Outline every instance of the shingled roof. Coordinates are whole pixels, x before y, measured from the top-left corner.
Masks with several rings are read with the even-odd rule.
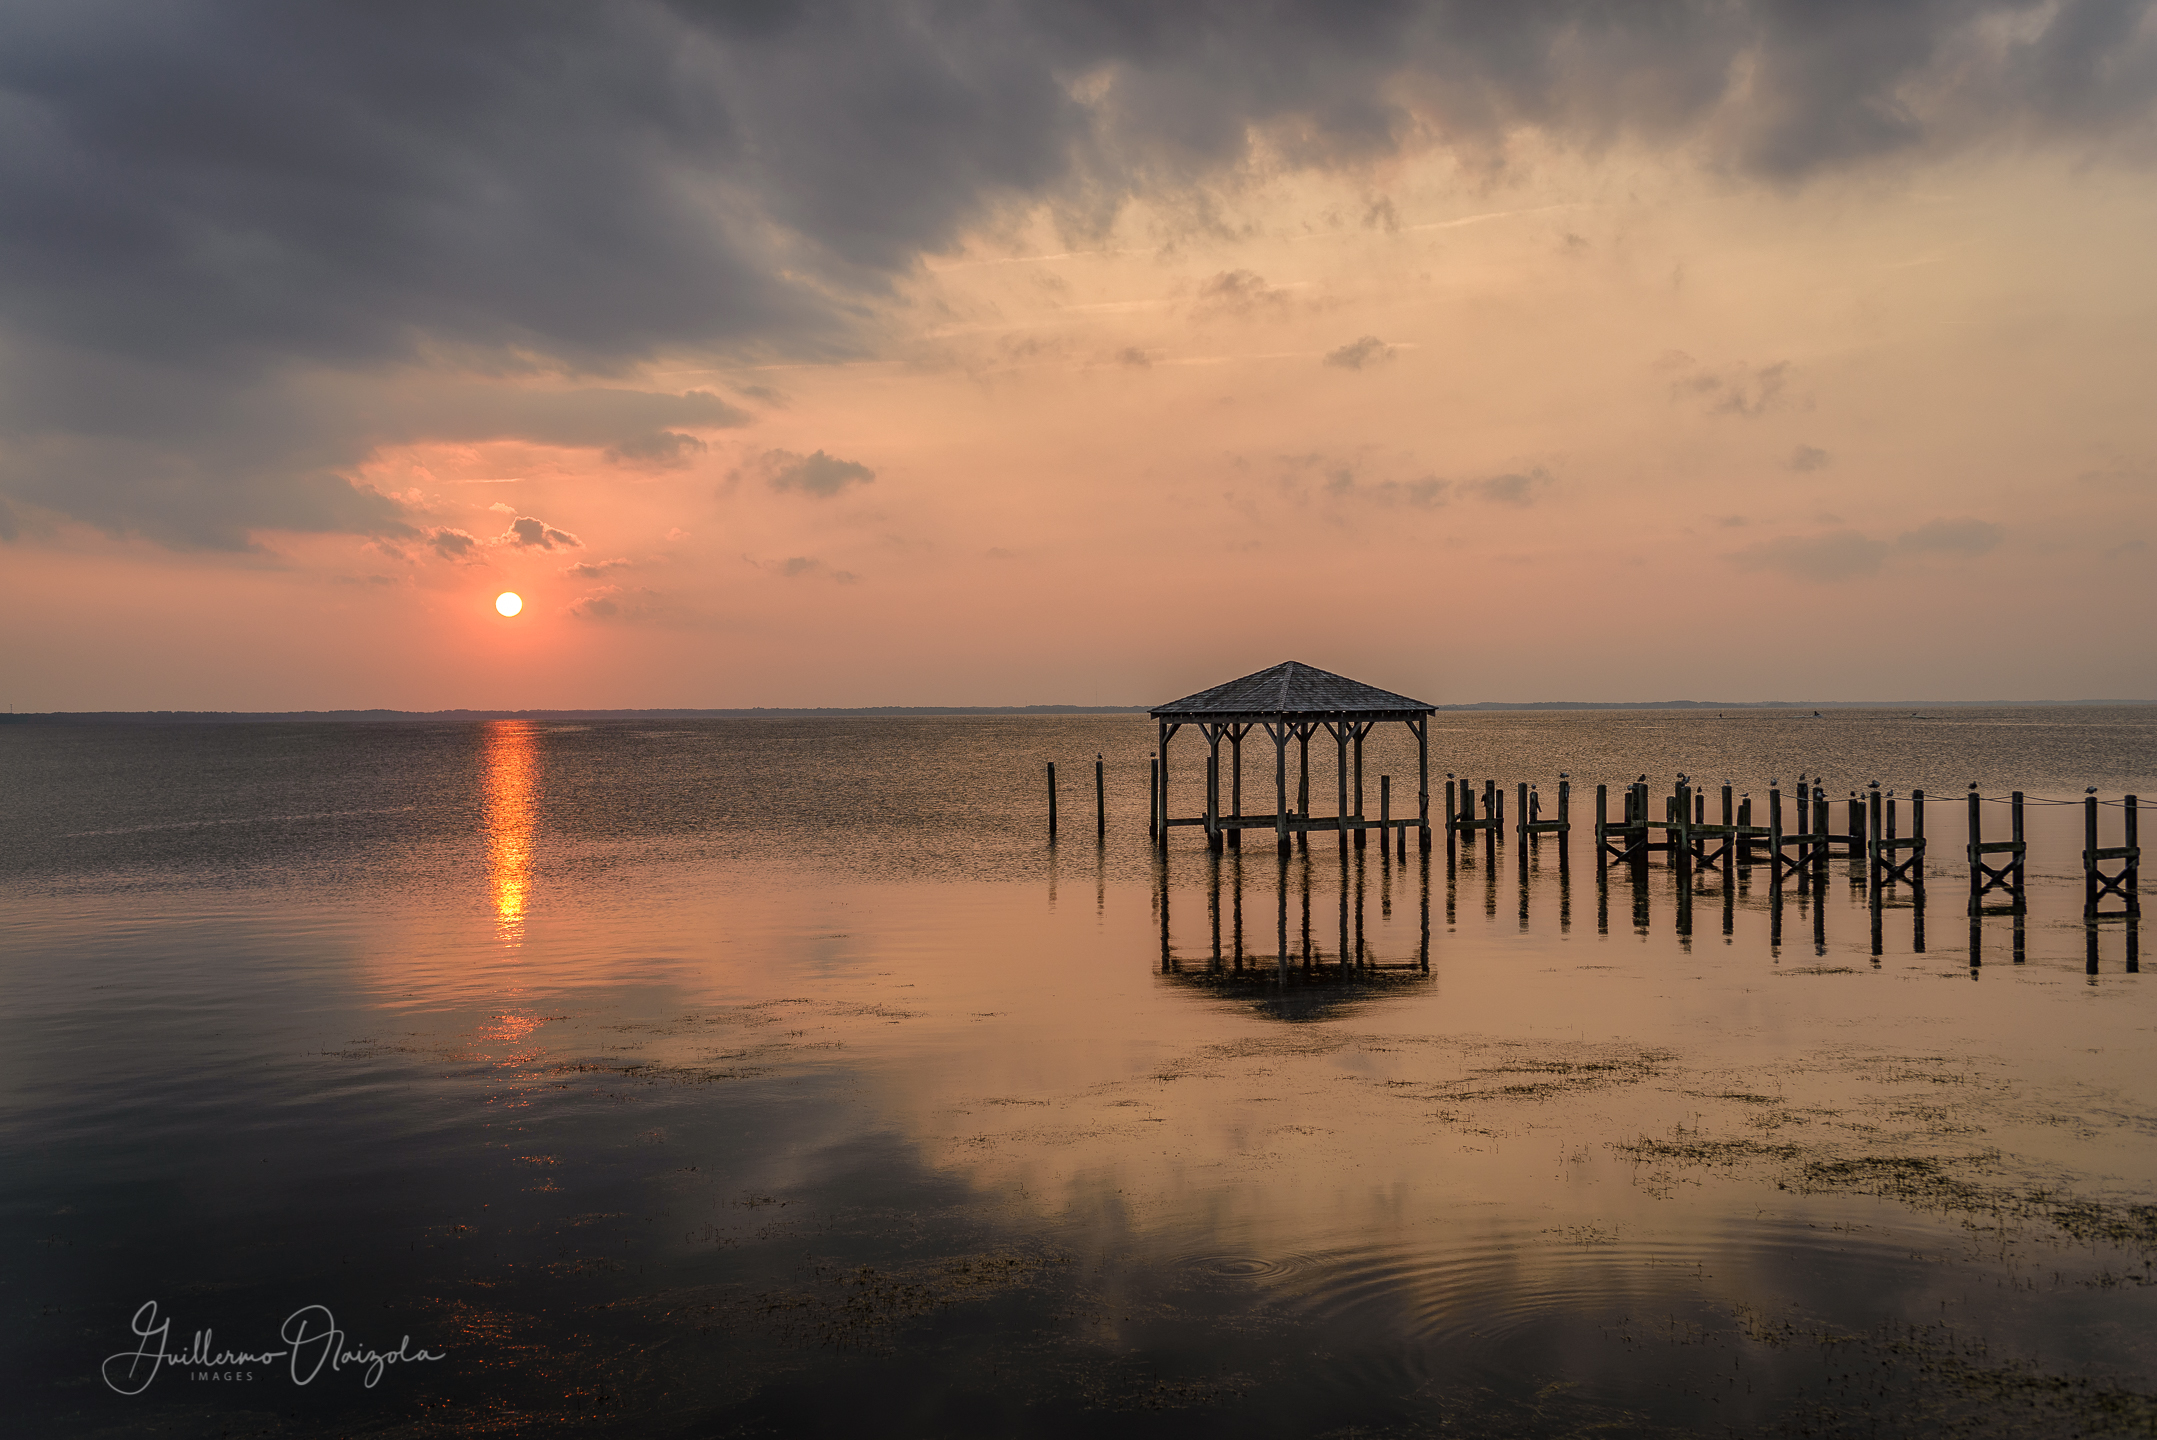
[[[1350,714],[1396,716],[1435,711],[1434,706],[1295,661],[1284,662],[1150,710],[1153,718],[1201,720],[1241,715]]]

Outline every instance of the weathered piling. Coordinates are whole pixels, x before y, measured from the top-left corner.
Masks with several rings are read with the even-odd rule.
[[[2139,889],[2138,799],[2132,795],[2123,797],[2124,845],[2112,847],[2099,847],[2099,802],[2094,795],[2085,798],[2085,843],[2083,854],[2085,889],[2084,921],[2121,918],[2138,921],[2141,913]],[[2102,903],[2108,896],[2122,901],[2122,909],[2107,911],[2101,909]],[[2102,862],[2121,862],[2116,874],[2105,874]]]
[[[1782,828],[1782,814],[1781,793],[1779,788],[1770,787],[1768,799],[1768,839],[1771,881],[1778,885],[1782,877],[1784,864],[1784,834]]]
[[[1105,837],[1105,780],[1103,756],[1098,751],[1094,770],[1097,817],[1097,838]]]
[[[1241,759],[1241,745],[1249,726],[1230,726],[1227,730],[1231,747],[1231,779],[1229,813],[1236,820],[1233,828],[1229,829],[1225,837],[1228,848],[1240,850],[1243,810],[1241,795],[1242,768]]]
[[[1148,836],[1150,840],[1158,839],[1163,833],[1160,823],[1162,817],[1160,783],[1160,759],[1155,755],[1149,752],[1148,763],[1149,803],[1148,818]]]
[[[1052,840],[1057,836],[1058,824],[1056,769],[1054,762],[1047,762],[1048,813],[1048,834]]]
[[[1876,787],[1866,791],[1866,831],[1867,887],[1870,902],[1876,912],[1881,904],[1882,881],[1879,855],[1883,818],[1881,792]]]
[[[1569,837],[1569,780],[1561,780],[1559,786],[1558,819],[1548,821],[1540,819],[1540,798],[1538,793],[1525,782],[1518,783],[1516,799],[1519,815],[1516,830],[1524,845],[1537,835],[1550,834],[1560,836],[1561,844]]]
[[[2006,841],[1987,842],[1983,838],[1982,796],[1973,789],[1967,794],[1968,834],[1967,856],[1970,868],[1969,914],[1973,917],[2002,914],[2018,916],[2026,915],[2026,845],[2023,826],[2023,792],[2013,791],[2010,798],[2011,838]],[[2005,905],[1985,905],[1984,897],[1995,890],[2006,890],[2010,899]],[[1997,867],[1986,862],[1984,856],[2003,853],[2009,858]]]

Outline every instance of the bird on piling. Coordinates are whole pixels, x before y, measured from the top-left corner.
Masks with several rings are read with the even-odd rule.
[[[1637,777],[1636,783],[1645,783],[1648,777],[1644,773]]]
[[[1868,782],[1868,788],[1876,790],[1880,788],[1878,780],[1873,780]]]
[[[2095,795],[2097,792],[2097,787],[2093,786],[2086,787],[2084,794]]]
[[[1977,783],[1975,780],[1968,782],[1967,788],[1973,791],[1977,789]]]

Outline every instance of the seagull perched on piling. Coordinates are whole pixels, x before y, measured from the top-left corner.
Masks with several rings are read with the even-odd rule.
[[[1868,788],[1876,790],[1880,788],[1878,780],[1873,780],[1868,782]]]
[[[2084,794],[2095,795],[2097,792],[2097,787],[2093,786],[2086,787]]]
[[[1974,781],[1968,782],[1967,788],[1970,790],[1977,790],[1977,782],[1973,780]]]

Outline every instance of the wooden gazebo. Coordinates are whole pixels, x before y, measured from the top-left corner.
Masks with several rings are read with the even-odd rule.
[[[1165,848],[1170,826],[1204,826],[1209,849],[1239,848],[1242,829],[1273,828],[1281,854],[1289,853],[1291,835],[1313,831],[1339,832],[1343,847],[1353,832],[1360,848],[1369,829],[1380,829],[1382,846],[1390,830],[1416,827],[1421,849],[1429,849],[1428,725],[1434,706],[1298,662],[1287,661],[1151,710],[1159,735],[1150,831]],[[1375,823],[1364,818],[1363,741],[1377,724],[1396,721],[1408,726],[1418,741],[1418,788],[1416,817],[1396,819],[1386,812]],[[1168,800],[1168,744],[1184,725],[1195,725],[1208,742],[1204,812],[1196,817],[1173,817]],[[1250,731],[1262,727],[1276,747],[1276,806],[1271,814],[1243,813],[1241,743]],[[1337,741],[1338,815],[1320,820],[1310,814],[1308,746],[1312,735],[1322,729]],[[1289,805],[1286,747],[1292,738],[1300,748],[1296,806]],[[1227,740],[1231,754],[1227,812],[1222,810],[1221,744]]]

